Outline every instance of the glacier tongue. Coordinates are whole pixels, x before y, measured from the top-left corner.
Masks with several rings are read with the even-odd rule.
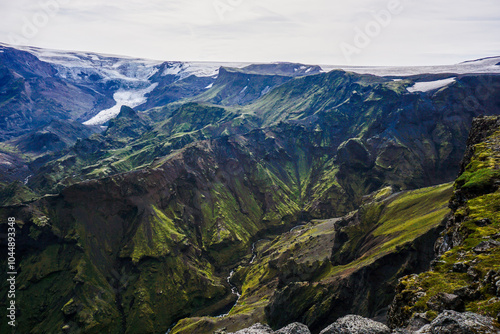
[[[144,103],[147,101],[146,95],[154,90],[159,83],[154,83],[148,87],[141,89],[129,90],[125,90],[121,89],[114,93],[113,97],[116,102],[116,105],[108,109],[103,110],[93,117],[82,124],[89,125],[101,125],[105,123],[119,114],[121,106],[125,105],[132,108]]]

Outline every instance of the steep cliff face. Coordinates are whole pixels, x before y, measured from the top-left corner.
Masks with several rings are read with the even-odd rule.
[[[435,246],[438,257],[433,263],[432,270],[418,275],[407,276],[401,279],[397,288],[397,294],[392,304],[389,314],[389,325],[401,327],[406,326],[417,313],[428,321],[432,320],[438,313],[446,309],[461,311],[466,310],[498,318],[500,314],[500,222],[499,218],[500,206],[500,117],[484,117],[474,120],[469,138],[466,152],[461,167],[461,173],[454,185],[454,194],[450,202],[453,214],[447,222],[445,230]]]
[[[274,88],[288,81],[292,80],[293,75],[284,75],[257,73],[250,71],[245,68],[241,69],[227,68],[222,67],[217,78],[210,89],[203,93],[193,98],[192,100],[208,102],[220,105],[242,105],[249,104],[266,94]]]

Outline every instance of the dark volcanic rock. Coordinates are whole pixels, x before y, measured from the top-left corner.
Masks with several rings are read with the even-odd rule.
[[[410,320],[409,324],[407,328],[409,330],[418,330],[424,326],[430,323],[430,322],[427,318],[426,313],[415,313]]]
[[[463,287],[460,288],[454,291],[454,294],[458,295],[461,298],[466,301],[469,300],[474,300],[480,298],[481,294],[482,293],[478,290],[479,284],[476,283],[469,286]]]
[[[138,113],[133,109],[127,106],[123,105],[120,109],[120,113],[118,114],[116,118],[139,118]]]
[[[483,286],[487,286],[490,293],[497,296],[498,297],[500,297],[500,270],[490,270],[486,275],[483,281]]]
[[[322,334],[388,334],[392,331],[385,325],[381,323],[355,315],[349,315],[339,319],[319,333]]]
[[[439,293],[431,298],[427,303],[428,307],[436,311],[441,312],[445,310],[456,310],[458,311],[463,310],[464,306],[463,301],[460,297],[454,294],[443,293]]]
[[[311,334],[310,330],[306,325],[296,322],[295,322],[274,332],[272,330],[268,325],[264,325],[260,323],[255,324],[248,328],[240,330],[234,333],[228,333],[231,334]]]
[[[372,163],[371,161],[372,159],[367,149],[363,144],[363,143],[356,139],[349,139],[349,140],[341,144],[338,149],[338,162],[346,164],[351,167],[366,168],[370,168]]]
[[[490,219],[486,218],[485,219],[481,219],[475,222],[475,224],[481,227],[488,226],[486,225],[491,225],[491,223],[492,223]]]
[[[469,267],[468,265],[462,262],[459,262],[454,264],[452,269],[453,269],[454,272],[463,273],[467,272],[467,271]]]

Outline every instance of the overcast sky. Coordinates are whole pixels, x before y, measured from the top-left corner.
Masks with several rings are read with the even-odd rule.
[[[5,43],[30,45],[48,48],[88,51],[164,60],[240,61],[251,62],[287,61],[314,64],[353,65],[416,65],[451,64],[466,60],[489,56],[500,55],[500,1],[495,0],[259,0],[16,0],[0,0],[0,41]]]

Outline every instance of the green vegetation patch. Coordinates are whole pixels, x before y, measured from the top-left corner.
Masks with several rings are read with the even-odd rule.
[[[434,311],[428,301],[441,292],[458,294],[461,289],[468,289],[472,295],[464,299],[465,310],[491,316],[496,318],[500,310],[500,299],[496,295],[495,288],[486,278],[493,273],[500,271],[500,248],[495,244],[500,228],[500,190],[497,183],[500,178],[500,131],[474,146],[474,153],[464,172],[455,182],[455,189],[457,193],[465,194],[467,201],[459,202],[461,206],[456,209],[454,213],[456,223],[446,233],[461,241],[459,245],[452,248],[441,256],[434,266],[433,270],[422,274],[405,277],[398,288],[401,292],[397,295],[397,299],[410,300],[417,300],[413,302],[407,302],[404,308],[405,317],[409,319],[414,312]],[[455,269],[457,264],[466,269]],[[456,204],[456,197],[451,201]]]
[[[321,277],[325,278],[330,275],[353,269],[362,267],[412,241],[439,225],[450,211],[447,206],[448,201],[452,194],[453,188],[452,183],[441,185],[402,193],[379,202],[375,201],[365,205],[359,211],[360,219],[359,224],[355,224],[344,229],[348,240],[340,250],[339,254],[351,259],[349,263],[344,265],[331,267],[328,274]],[[340,256],[333,254],[334,258]]]

